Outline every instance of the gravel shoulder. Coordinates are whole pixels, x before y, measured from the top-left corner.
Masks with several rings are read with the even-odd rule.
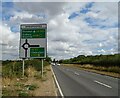
[[[47,66],[45,70],[47,70],[46,76],[42,79],[42,82],[38,81],[36,81],[36,84],[40,85],[39,86],[39,88],[34,91],[35,96],[58,96],[56,95],[56,91],[55,88],[56,90],[55,86],[52,73],[50,67],[51,66]]]

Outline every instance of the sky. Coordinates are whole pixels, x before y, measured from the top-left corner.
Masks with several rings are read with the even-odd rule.
[[[47,50],[48,56],[49,56],[58,60],[71,58],[80,55],[87,55],[114,54],[118,53],[118,4],[117,0],[109,0],[109,2],[105,2],[105,0],[102,2],[97,2],[94,0],[87,0],[90,2],[83,2],[83,0],[82,0],[78,2],[37,2],[40,0],[36,0],[29,2],[23,2],[23,0],[4,0],[4,2],[2,1],[0,5],[1,9],[0,11],[3,15],[0,15],[0,30],[2,30],[0,33],[0,46],[2,50],[1,52],[2,56],[1,59],[5,60],[10,59],[19,59],[19,52],[20,30],[20,24],[25,23],[39,23],[37,24],[46,23],[47,25],[47,38],[48,40],[47,45]]]

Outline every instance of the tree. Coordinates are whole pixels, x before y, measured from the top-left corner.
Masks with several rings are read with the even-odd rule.
[[[54,58],[53,60],[54,64],[56,61]]]
[[[51,62],[52,61],[51,57],[47,56],[46,59],[46,61]]]

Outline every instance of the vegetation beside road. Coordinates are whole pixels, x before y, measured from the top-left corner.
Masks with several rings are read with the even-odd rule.
[[[22,61],[12,61],[6,60],[8,61],[3,61],[2,64],[2,77],[7,77],[11,78],[16,77],[22,77]],[[41,67],[42,69],[41,64],[42,64],[41,61],[42,60],[36,59],[32,60],[25,60],[25,70],[26,70],[30,67],[34,67],[36,71],[41,71]],[[46,66],[50,64],[46,61],[44,61],[44,66]],[[27,75],[27,71],[25,71],[25,75],[27,78],[28,73]]]
[[[41,75],[41,60],[39,59],[35,59],[31,60],[25,60],[25,74],[23,78],[22,73],[22,61],[3,61],[2,66],[2,96],[55,96],[55,91],[53,82],[52,78],[52,74],[49,63],[48,62],[50,61],[45,60],[44,63],[44,67],[43,78]],[[48,85],[49,84],[51,85]]]
[[[113,55],[104,55],[88,56],[80,55],[76,57],[68,59],[58,61],[61,63],[66,64],[74,64],[71,66],[83,69],[86,69],[90,71],[90,70],[94,70],[95,72],[95,69],[97,73],[98,71],[104,73],[104,74],[106,73],[110,73],[108,74],[116,77],[120,77],[120,62],[119,57],[120,59],[120,54],[115,54]]]
[[[118,73],[106,71],[104,70],[105,71],[99,70],[101,68],[96,68],[92,66],[94,65],[86,64],[82,65],[78,64],[61,64],[64,66],[78,69],[87,71],[96,73],[104,75],[111,76],[116,78],[120,78],[120,74]],[[120,70],[119,68],[118,70]],[[104,67],[103,66],[103,68],[104,68]]]

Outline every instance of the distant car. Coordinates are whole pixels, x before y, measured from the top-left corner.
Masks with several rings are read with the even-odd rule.
[[[55,66],[55,63],[51,63],[51,65]]]
[[[59,62],[57,65],[60,66]]]

